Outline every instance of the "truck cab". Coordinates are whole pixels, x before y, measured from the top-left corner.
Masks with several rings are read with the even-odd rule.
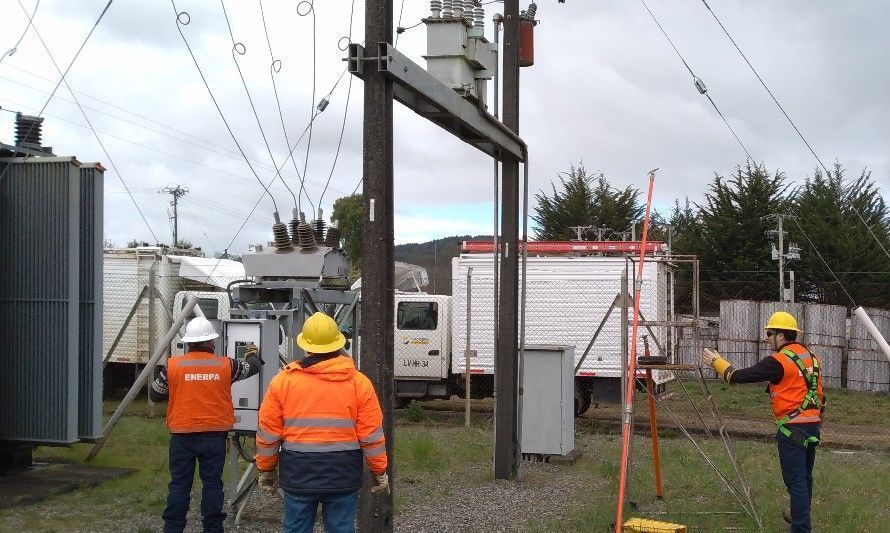
[[[451,296],[433,295],[422,293],[396,293],[395,299],[394,364],[395,393],[400,403],[407,403],[410,399],[433,398],[446,398],[450,395],[449,376],[451,365]]]

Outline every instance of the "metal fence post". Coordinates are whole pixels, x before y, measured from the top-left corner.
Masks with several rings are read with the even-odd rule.
[[[154,353],[156,346],[155,338],[156,320],[156,313],[155,309],[156,299],[156,267],[158,263],[154,262],[149,270],[148,291],[149,321],[148,346],[149,353]],[[147,402],[147,413],[149,418],[154,418],[155,414],[155,402],[153,402],[149,394],[146,394]]]
[[[471,423],[471,380],[470,376],[471,362],[471,318],[471,301],[472,267],[468,267],[467,271],[466,306],[466,311],[467,315],[466,320],[465,379],[465,427],[469,428]]]

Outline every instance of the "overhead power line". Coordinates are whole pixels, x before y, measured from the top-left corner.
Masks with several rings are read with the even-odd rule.
[[[721,111],[712,97],[708,94],[707,89],[704,83],[695,73],[692,69],[648,5],[644,0],[640,0],[643,5],[650,16],[669,43],[688,71],[693,78],[694,84],[699,93],[706,97],[714,109],[725,124],[739,145],[745,153],[748,159],[752,161],[754,160],[746,147],[729,122]]]
[[[177,8],[174,0],[171,0],[171,5],[174,11],[176,18],[176,27],[190,55],[204,85],[214,105],[226,128],[237,147],[249,169],[265,192],[270,195],[276,214],[278,213],[277,203],[271,194],[268,187],[259,176],[238,141],[213,93],[192,49],[182,30],[182,26],[190,24],[190,15],[185,11],[180,12]]]
[[[816,160],[821,168],[827,173],[826,177],[830,177],[830,172],[810,144],[801,131],[770,89],[763,79],[719,18],[710,6],[706,0],[702,0],[702,3],[714,19],[755,76],[782,113]],[[859,219],[869,232],[883,252],[890,258],[890,253],[872,229],[856,206],[852,205],[854,211]]]
[[[108,1],[74,55],[65,70],[61,75],[53,90],[43,105],[36,117],[41,117],[52,100],[56,92],[65,79],[70,70],[85,47],[90,38],[104,17],[114,0],[108,0]],[[2,183],[10,166],[8,164],[0,175],[0,185]],[[24,136],[30,135],[37,122],[36,120],[29,127]]]
[[[228,153],[238,155],[237,151],[226,148],[207,140],[141,114],[115,104],[82,91],[76,91],[77,94],[128,114],[150,123],[157,125]],[[190,141],[180,139],[167,133],[161,132],[138,123],[109,113],[100,109],[84,105],[83,107],[139,127],[185,142]],[[48,82],[55,81],[15,65],[8,64],[4,67],[12,68],[30,76]],[[38,92],[50,94],[20,81],[0,76],[4,79]],[[68,102],[74,102],[57,96],[56,99]],[[209,148],[195,144],[193,144],[203,149]]]
[[[40,0],[37,0],[33,10],[30,14],[25,9],[25,15],[28,20],[28,23],[13,47],[6,51],[0,58],[0,62],[1,64],[6,57],[10,57],[16,53],[20,45],[33,23],[33,19],[35,16],[40,4]]]
[[[335,154],[329,175],[319,198],[319,208],[321,205],[325,194],[329,186],[339,158],[346,125],[352,87],[353,77],[350,76],[348,84],[347,94],[338,142]],[[355,4],[355,0],[352,0],[349,22],[348,38],[351,43],[352,29]]]
[[[298,15],[303,16],[312,15],[312,38],[313,42],[312,49],[312,100],[310,110],[310,114],[309,133],[306,150],[303,169],[303,177],[307,176],[309,158],[311,149],[314,119],[312,118],[316,112],[317,68],[317,26],[316,13],[314,5],[314,0],[303,0],[297,4],[297,11]],[[305,13],[301,11],[302,7],[306,5],[310,6]],[[301,183],[301,192],[303,191],[302,182]],[[310,198],[307,191],[307,199]],[[313,204],[313,210],[315,209]]]
[[[795,217],[791,217],[805,238],[829,272],[836,281],[850,301],[853,307],[858,306],[854,300],[843,284],[827,262],[801,225]]]
[[[290,142],[279,96],[275,76],[282,68],[282,61],[275,58],[271,43],[262,0],[260,0],[259,6],[264,32],[271,61],[269,72],[277,108],[284,137],[286,147],[290,148]],[[300,181],[300,194],[295,199],[298,212],[301,210],[301,202],[302,196],[305,190],[304,175],[300,175],[295,159],[290,157],[295,173]],[[306,194],[308,200],[312,206],[311,198]]]
[[[287,184],[277,169],[277,165],[261,121],[258,115],[254,102],[240,66],[237,56],[246,54],[246,46],[241,42],[236,42],[229,17],[225,7],[224,0],[220,0],[222,9],[232,43],[231,55],[236,68],[251,109],[273,167],[276,167],[276,174],[293,198],[295,208],[299,205],[295,194]]]
[[[47,44],[40,34],[35,24],[33,26],[34,32],[41,44],[54,67],[62,78],[64,84],[81,113],[89,128],[104,154],[111,167],[126,191],[133,204],[155,242],[160,242],[157,236],[154,232],[144,213],[129,188],[124,178],[107,149],[104,143],[99,136],[85,111],[78,101],[76,96],[69,83],[62,74],[60,68]],[[20,0],[18,0],[19,5],[24,12],[25,7]]]
[[[84,105],[82,105],[83,109],[88,109],[131,125],[139,127],[179,142],[183,142],[214,154],[242,162],[242,158],[237,151],[227,149],[195,136],[182,132],[183,134],[215,147],[223,151],[218,151],[202,145],[178,137],[98,109]],[[102,135],[123,141],[148,150],[234,177],[254,182],[252,179],[193,160],[134,140],[104,131],[96,130]],[[89,128],[84,124],[45,112],[44,115],[80,127]],[[265,170],[275,170],[275,166],[254,159],[250,159],[254,165]],[[30,89],[37,92],[44,92],[21,82],[0,76],[0,78]],[[103,102],[135,116],[142,117],[137,113],[132,112],[109,103]],[[76,104],[73,100],[66,99],[57,95],[54,100]],[[25,108],[30,107],[7,99],[12,104]],[[322,182],[306,180],[310,183],[322,187]],[[166,128],[174,129],[165,124],[152,121]],[[82,96],[90,97],[81,91],[74,91]],[[282,166],[281,174],[291,175],[284,171]],[[6,109],[1,110],[14,112]]]

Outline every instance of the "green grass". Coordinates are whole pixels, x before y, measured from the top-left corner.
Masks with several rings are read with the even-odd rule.
[[[44,502],[0,511],[0,531],[54,531],[119,529],[136,515],[160,518],[166,495],[168,435],[162,418],[150,419],[140,416],[124,416],[94,464],[135,468],[137,473],[98,486],[50,498]],[[651,467],[651,441],[637,435],[629,500],[637,502],[639,509],[625,514],[675,521],[689,525],[692,531],[720,530],[724,525],[739,525],[753,531],[753,523],[743,515],[701,515],[698,511],[742,511],[737,501],[730,495],[687,440],[663,431],[661,445],[665,501],[655,500]],[[457,423],[435,423],[432,417],[422,425],[404,420],[397,421],[394,459],[396,487],[412,484],[420,490],[396,492],[396,512],[407,512],[420,500],[446,497],[438,482],[444,476],[458,477],[475,486],[491,481],[492,429],[486,422],[466,429]],[[843,453],[822,449],[818,452],[815,473],[814,523],[823,531],[879,531],[890,519],[885,500],[890,491],[889,456],[886,451]],[[620,442],[620,434],[580,433],[575,440],[585,456],[571,471],[588,479],[587,490],[577,494],[578,510],[559,519],[530,524],[530,531],[604,531],[614,519]],[[781,479],[774,442],[736,441],[736,450],[764,519],[765,531],[783,531],[780,512],[787,499]],[[888,397],[836,393],[838,405],[858,421],[857,409],[886,412]],[[90,447],[82,443],[71,448],[39,448],[35,457],[82,461]],[[728,476],[732,474],[720,441],[699,437],[702,446]],[[713,385],[719,401],[728,404],[744,388]],[[766,405],[746,406],[743,400],[734,412],[754,412],[762,419]],[[890,417],[870,417],[867,422],[889,424]],[[536,485],[549,482],[545,477],[534,480]]]
[[[890,396],[885,394],[837,389],[826,389],[826,421],[845,425],[886,426],[890,420]],[[730,385],[717,380],[709,382],[709,388],[722,415],[741,418],[768,419],[772,416],[769,397],[764,384],[740,385]],[[706,411],[707,406],[697,382],[685,378],[684,386],[701,410]],[[679,383],[673,382],[667,388],[676,392],[678,400],[670,405],[678,413],[691,412]],[[638,402],[637,409],[645,409],[645,402]]]
[[[167,445],[169,438],[163,418],[151,419],[140,417],[124,416],[103,449],[90,465],[135,468],[134,474],[109,481],[94,488],[80,490],[53,498],[40,504],[0,511],[0,530],[13,530],[13,524],[21,523],[25,530],[66,531],[75,525],[80,529],[102,529],[102,523],[124,521],[131,512],[144,512],[159,516],[165,504],[167,474]],[[91,446],[87,444],[79,444],[69,448],[42,447],[35,451],[35,461],[58,460],[83,462]]]
[[[420,402],[411,402],[405,410],[404,418],[409,421],[415,423],[422,423],[429,417]]]
[[[680,523],[690,527],[690,531],[716,531],[728,526],[756,532],[756,523],[744,514],[702,514],[716,511],[742,513],[742,508],[691,444],[685,439],[672,438],[660,440],[661,448],[664,500],[655,499],[653,471],[651,465],[651,439],[635,438],[633,467],[628,500],[636,503],[638,507],[626,506],[625,520],[633,516]],[[890,521],[890,511],[883,502],[890,487],[890,475],[885,474],[890,455],[862,452],[843,454],[821,449],[817,455],[814,480],[813,522],[820,531],[849,532],[879,530],[870,527]],[[585,459],[578,465],[580,474],[596,479],[608,478],[607,488],[597,493],[591,492],[577,514],[559,520],[533,524],[531,529],[541,531],[607,531],[615,518],[618,470],[617,463],[620,457],[620,436],[592,435],[579,438],[586,446]],[[787,528],[781,517],[781,509],[787,505],[787,494],[783,485],[774,444],[741,441],[734,444],[742,470],[750,485],[766,531],[781,531]],[[702,438],[698,442],[729,479],[736,479],[721,442]]]

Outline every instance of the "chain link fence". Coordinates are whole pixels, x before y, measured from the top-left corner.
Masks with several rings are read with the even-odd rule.
[[[819,356],[822,366],[823,380],[826,387],[887,393],[890,389],[890,364],[859,320],[849,316],[847,307],[812,303],[795,304],[741,300],[725,300],[720,302],[719,316],[703,318],[700,330],[701,346],[695,346],[692,328],[682,328],[678,340],[678,363],[698,364],[703,348],[715,348],[738,368],[751,366],[761,359],[772,355],[773,351],[765,338],[763,326],[775,311],[788,311],[797,318],[802,333],[799,339]],[[890,336],[890,310],[865,309],[885,337]],[[717,378],[709,368],[706,373],[708,377]]]

